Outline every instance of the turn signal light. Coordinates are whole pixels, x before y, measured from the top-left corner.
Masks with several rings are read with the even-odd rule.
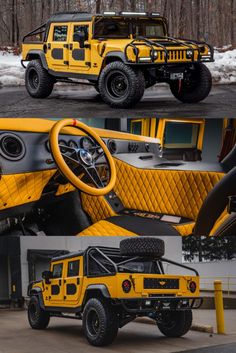
[[[189,289],[191,293],[194,293],[196,291],[197,287],[196,283],[193,281],[192,280],[189,284]]]
[[[132,285],[130,281],[128,280],[124,280],[122,284],[122,288],[125,293],[129,293],[131,289]]]

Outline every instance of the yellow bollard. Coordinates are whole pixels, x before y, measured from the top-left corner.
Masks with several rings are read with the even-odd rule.
[[[225,330],[224,313],[223,297],[222,290],[222,282],[218,280],[215,280],[214,282],[214,286],[215,304],[216,314],[217,332],[219,334],[225,334]]]

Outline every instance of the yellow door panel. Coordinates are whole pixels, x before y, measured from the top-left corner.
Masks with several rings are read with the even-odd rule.
[[[46,298],[48,307],[49,306],[56,306],[60,304],[63,301],[64,297],[64,286],[63,275],[64,265],[62,261],[60,261],[60,262],[52,264],[51,270],[53,274],[53,278],[50,279],[50,283],[49,284],[45,284],[45,288],[46,286],[44,297]]]
[[[80,258],[74,258],[70,260],[70,258],[66,263],[66,276],[64,279],[64,303],[68,306],[74,305],[79,303],[80,301],[82,287],[83,281],[83,257],[78,257]]]
[[[90,29],[91,23],[87,22],[89,23],[81,22],[83,23],[75,23],[71,25],[70,36],[70,38],[69,43],[70,41],[69,50],[69,70],[72,72],[77,71],[75,72],[80,73],[85,71],[89,71],[91,67],[91,50],[90,45],[89,45],[87,40],[86,39],[84,47],[81,47],[79,42],[74,40],[74,34],[76,34],[81,31],[86,34],[89,38]]]
[[[61,71],[67,71],[69,62],[69,46],[68,41],[70,28],[69,24],[57,23],[53,23],[50,27],[47,46],[47,50],[46,57],[49,69]]]

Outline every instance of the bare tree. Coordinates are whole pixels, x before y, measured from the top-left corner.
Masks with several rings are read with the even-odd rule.
[[[46,21],[54,13],[60,11],[86,11],[94,13],[99,13],[105,10],[125,11],[138,11],[159,12],[168,19],[170,35],[195,39],[200,40],[206,40],[210,43],[215,46],[231,45],[236,48],[236,0],[134,0],[5,0],[1,2],[0,13],[0,45],[19,45],[23,35]]]

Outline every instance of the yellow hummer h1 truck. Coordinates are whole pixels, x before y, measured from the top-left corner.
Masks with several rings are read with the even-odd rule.
[[[43,271],[43,280],[30,283],[28,290],[29,297],[28,314],[29,323],[33,329],[45,329],[48,325],[51,317],[82,319],[84,332],[90,344],[97,346],[104,346],[112,343],[117,335],[119,329],[138,317],[146,316],[154,320],[162,333],[169,337],[179,337],[185,335],[190,329],[192,322],[192,309],[200,307],[202,300],[199,296],[199,276],[196,270],[164,258],[164,241],[158,238],[150,237],[134,237],[121,240],[120,249],[97,246],[92,246],[83,251],[68,254],[52,259],[50,271]],[[179,275],[165,274],[164,269],[165,263],[180,267],[182,274],[184,269],[195,273],[188,275],[184,274]]]
[[[32,97],[43,98],[51,94],[54,84],[59,81],[81,83],[78,79],[84,79],[98,91],[105,102],[114,108],[125,108],[133,106],[141,100],[145,89],[157,83],[165,82],[169,84],[172,93],[178,100],[188,103],[198,102],[206,98],[211,90],[212,80],[210,70],[202,63],[213,61],[214,52],[212,47],[207,43],[190,40],[173,38],[168,35],[168,27],[166,19],[158,13],[106,12],[94,15],[88,13],[74,12],[54,14],[46,23],[24,36],[22,47],[22,64],[26,69],[25,81],[27,90]],[[29,61],[27,68],[24,62]],[[33,41],[29,42],[30,37]]]

